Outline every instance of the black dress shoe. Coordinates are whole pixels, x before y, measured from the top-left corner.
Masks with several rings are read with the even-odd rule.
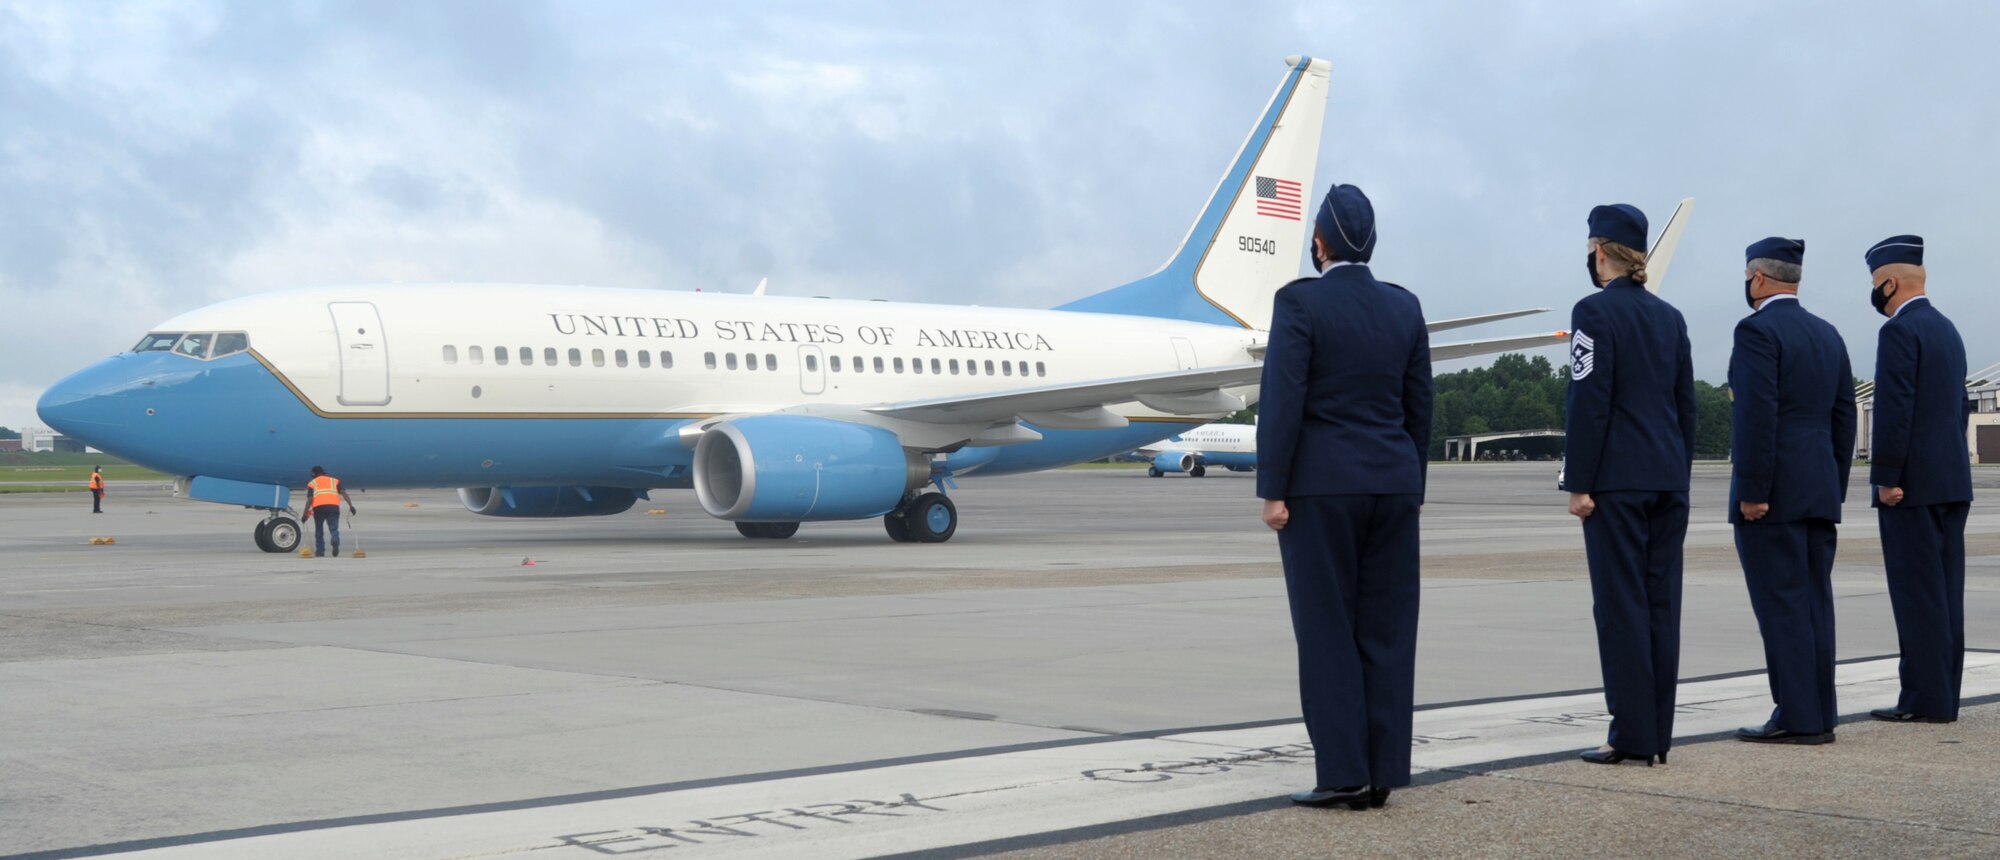
[[[1291,795],[1291,802],[1300,805],[1318,807],[1328,807],[1344,804],[1353,810],[1361,810],[1367,808],[1371,801],[1372,793],[1368,786],[1331,788],[1317,787],[1310,790],[1297,792]],[[1385,799],[1387,791],[1385,788],[1383,795]]]
[[[1385,806],[1387,800],[1390,795],[1392,790],[1388,788],[1378,788],[1370,790],[1369,808],[1381,808]]]
[[[1929,717],[1892,707],[1871,710],[1870,714],[1874,719],[1895,722],[1911,722],[1937,724],[1948,724],[1954,720]]]
[[[1642,755],[1626,753],[1615,749],[1611,750],[1591,749],[1580,754],[1580,758],[1586,762],[1596,764],[1615,765],[1627,761],[1642,761],[1649,767],[1653,765],[1655,759],[1650,755]]]
[[[1747,742],[1804,745],[1817,745],[1834,743],[1836,739],[1833,732],[1815,733],[1804,733],[1787,730],[1767,722],[1764,726],[1739,728],[1735,733],[1736,739]]]

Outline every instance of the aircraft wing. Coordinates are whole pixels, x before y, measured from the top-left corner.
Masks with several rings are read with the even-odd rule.
[[[1223,389],[1256,385],[1261,381],[1262,363],[1247,363],[1210,368],[1192,369],[1069,384],[1023,388],[987,393],[901,402],[869,407],[866,411],[874,415],[931,424],[958,424],[1022,420],[1057,429],[1092,429],[1124,426],[1124,419],[1109,412],[1105,406],[1134,401],[1169,414],[1194,415],[1226,413],[1244,408],[1245,401]]]
[[[1566,344],[1569,332],[1558,332],[1493,339],[1431,345],[1431,354],[1433,363],[1449,360],[1487,354],[1513,351]]]
[[[1493,313],[1431,322],[1427,322],[1427,330],[1433,333],[1447,330],[1467,327],[1547,312],[1550,308],[1535,308]]]

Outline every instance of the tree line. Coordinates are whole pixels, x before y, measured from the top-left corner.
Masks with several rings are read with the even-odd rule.
[[[1492,365],[1436,375],[1431,458],[1444,458],[1446,437],[1490,432],[1563,428],[1569,375],[1567,365],[1555,366],[1545,357],[1511,353],[1500,356]],[[1730,446],[1730,404],[1726,389],[1700,380],[1695,381],[1697,407],[1696,456],[1700,459],[1725,459]],[[1491,444],[1499,448],[1521,450],[1531,456],[1560,454],[1561,438],[1509,440]],[[1256,410],[1255,406],[1224,419],[1228,423],[1252,423]]]

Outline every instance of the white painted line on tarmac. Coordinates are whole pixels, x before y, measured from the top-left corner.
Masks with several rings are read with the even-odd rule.
[[[506,811],[340,826],[173,846],[138,853],[157,858],[341,858],[369,856],[420,858],[528,857],[544,860],[641,855],[673,850],[670,856],[858,858],[1010,838],[1276,797],[1313,784],[1312,753],[1300,723],[1055,747]],[[1416,714],[1414,762],[1420,771],[1461,767],[1588,748],[1602,743],[1608,720],[1600,693],[1460,705]],[[1707,735],[1765,721],[1771,708],[1767,678],[1760,674],[1680,685],[1676,737]],[[1837,677],[1843,707],[1852,713],[1894,702],[1898,688],[1895,658],[1838,666]],[[2000,692],[2000,654],[1967,653],[1963,693],[1968,698]]]

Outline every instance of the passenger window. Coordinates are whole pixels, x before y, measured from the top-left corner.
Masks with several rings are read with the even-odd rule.
[[[959,360],[955,359],[951,359],[948,364],[949,372],[953,375],[959,375],[960,371],[960,367]]]
[[[705,365],[707,369],[712,370],[717,369],[717,364],[716,353],[709,352],[705,354]]]
[[[829,356],[829,367],[831,372],[840,372],[841,368],[841,357],[837,355]]]
[[[866,372],[867,366],[862,356],[854,356],[852,365],[854,372]],[[879,359],[876,372],[880,372]]]
[[[509,362],[509,351],[507,347],[501,346],[496,346],[493,351],[493,357],[496,365],[507,365]]]
[[[616,366],[622,368],[628,366],[628,356],[627,351],[621,349],[614,352],[614,359]]]
[[[570,348],[568,351],[568,362],[571,367],[580,367],[582,363],[581,351],[577,348]]]
[[[558,352],[556,348],[545,348],[543,352],[544,364],[552,367],[559,364],[558,356]]]
[[[603,349],[593,349],[591,352],[591,359],[594,367],[605,367],[605,357]]]
[[[205,359],[213,336],[208,334],[189,334],[182,338],[175,349],[176,353],[186,356],[199,359]]]
[[[808,372],[818,372],[818,362],[816,357],[808,353],[805,357],[805,370]]]
[[[1000,364],[1002,371],[1002,375],[1009,377],[1013,376],[1013,362],[1003,361]]]
[[[746,364],[748,370],[755,370],[759,369],[759,357],[756,353],[746,354]]]
[[[991,376],[994,375],[994,363],[990,360],[986,360],[984,363],[985,375]]]
[[[911,363],[911,372],[914,374],[922,374],[924,371],[923,359],[913,359]]]
[[[1029,374],[1029,367],[1027,361],[1022,361],[1018,363],[1020,377],[1026,378]]]
[[[1035,364],[1036,374],[1038,377],[1042,377],[1046,376],[1046,368],[1044,362],[1037,361]]]
[[[211,353],[211,358],[218,358],[240,352],[247,351],[248,347],[247,333],[221,333],[216,336],[216,340]]]
[[[640,368],[649,368],[651,365],[651,355],[650,351],[644,350],[638,350],[636,353],[637,363]]]
[[[765,358],[766,360],[765,365],[767,370],[773,371],[777,370],[777,358],[775,354],[766,354]]]
[[[659,364],[662,369],[668,369],[672,368],[674,363],[672,351],[666,351],[662,350],[660,354],[660,360]]]
[[[933,358],[929,360],[932,374],[938,374],[942,372],[942,364],[940,359]]]
[[[734,353],[727,353],[725,356],[726,369],[732,371],[737,370],[739,366],[738,355]]]
[[[904,372],[904,360],[900,357],[898,357],[893,360],[893,368],[895,373],[900,374]]]
[[[134,347],[133,352],[170,351],[183,335],[179,333],[149,333]]]
[[[482,365],[484,357],[481,346],[472,346],[468,348],[468,360],[471,365]]]
[[[535,363],[534,359],[535,353],[533,348],[525,347],[519,348],[519,360],[521,365],[526,366],[531,366]]]
[[[458,361],[458,357],[457,348],[452,345],[445,345],[442,349],[442,357],[445,364],[450,365],[455,365]]]

